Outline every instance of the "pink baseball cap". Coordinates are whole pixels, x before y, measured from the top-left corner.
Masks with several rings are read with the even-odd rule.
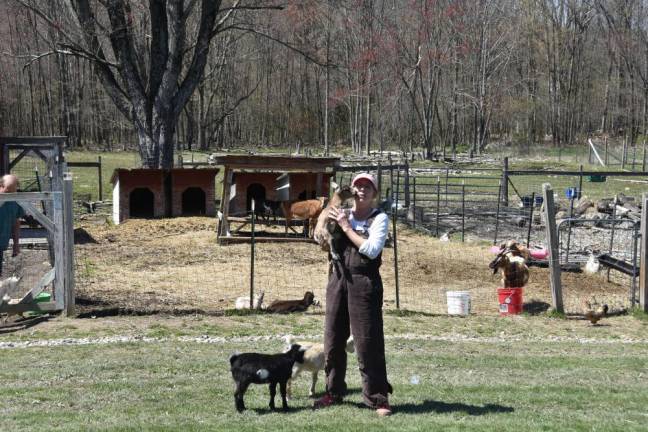
[[[355,176],[351,184],[352,187],[356,185],[356,184],[359,180],[364,179],[368,180],[377,192],[378,188],[376,180],[374,176],[368,173],[362,173]]]

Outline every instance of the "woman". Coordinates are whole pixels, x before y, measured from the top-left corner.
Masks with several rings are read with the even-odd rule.
[[[382,316],[383,288],[379,268],[381,264],[381,255],[388,232],[388,216],[374,207],[378,192],[376,180],[371,174],[358,174],[350,184],[358,190],[353,207],[349,215],[342,209],[330,209],[329,217],[337,222],[345,234],[343,252],[339,261],[335,261],[329,280],[326,293],[325,350],[326,394],[314,404],[314,408],[322,408],[341,402],[346,392],[345,378],[347,362],[345,347],[350,331],[353,335],[362,381],[362,390],[364,402],[381,416],[392,415],[387,396],[392,390],[387,380]]]

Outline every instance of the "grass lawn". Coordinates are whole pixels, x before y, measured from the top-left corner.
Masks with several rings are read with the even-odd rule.
[[[227,357],[234,351],[278,352],[284,346],[278,338],[249,339],[238,335],[247,334],[253,325],[263,334],[302,331],[315,335],[322,316],[286,317],[281,324],[273,323],[273,317],[120,317],[91,320],[58,319],[24,332],[49,332],[51,336],[78,338],[83,327],[97,335],[106,335],[106,328],[113,327],[118,333],[158,337],[158,341],[2,349],[3,430],[110,430],[365,431],[477,430],[508,431],[529,430],[644,431],[648,416],[648,343],[644,337],[646,322],[632,317],[610,318],[603,326],[593,327],[582,321],[527,317],[512,319],[473,317],[464,319],[394,314],[386,315],[388,374],[395,391],[391,399],[395,415],[382,420],[372,411],[361,407],[360,380],[354,355],[350,359],[347,382],[351,391],[344,404],[315,412],[310,409],[312,400],[306,396],[309,380],[305,373],[294,383],[290,413],[269,412],[267,386],[252,386],[244,398],[248,410],[240,415],[234,410],[233,385]],[[200,334],[225,337],[225,341],[202,344]],[[403,332],[427,334],[438,337],[413,339],[403,336]],[[625,343],[621,333],[631,331],[635,343]],[[28,339],[6,334],[0,341]],[[551,339],[553,333],[570,339]],[[481,335],[475,330],[481,327],[488,329]],[[317,391],[323,390],[321,373]]]

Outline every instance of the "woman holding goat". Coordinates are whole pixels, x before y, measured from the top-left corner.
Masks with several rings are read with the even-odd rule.
[[[333,260],[333,270],[330,275],[326,293],[325,352],[326,394],[314,403],[314,408],[322,408],[341,402],[347,390],[345,379],[347,363],[346,341],[352,332],[362,380],[362,390],[364,402],[381,416],[391,415],[387,394],[393,391],[387,379],[382,311],[383,287],[379,270],[381,263],[381,255],[388,232],[389,220],[386,214],[375,208],[378,191],[376,179],[371,174],[359,174],[353,180],[351,186],[357,190],[350,215],[341,209],[330,208],[329,218],[337,222],[344,234],[340,249],[342,253],[339,260]]]

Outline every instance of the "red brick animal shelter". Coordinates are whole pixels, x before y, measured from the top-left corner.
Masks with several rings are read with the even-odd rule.
[[[140,169],[115,169],[111,179],[113,186],[113,223],[118,224],[129,218],[154,218],[203,215],[208,216],[215,216],[216,212],[215,199],[215,178],[219,170],[214,168],[206,169]]]
[[[329,183],[340,163],[340,159],[331,157],[299,157],[268,155],[223,155],[215,157],[215,164],[224,167],[224,173],[221,206],[220,224],[218,234],[220,242],[226,241],[247,240],[245,235],[238,237],[238,230],[230,230],[230,223],[234,222],[245,223],[249,221],[249,215],[252,199],[259,207],[264,200],[279,201],[297,201],[329,195]]]

